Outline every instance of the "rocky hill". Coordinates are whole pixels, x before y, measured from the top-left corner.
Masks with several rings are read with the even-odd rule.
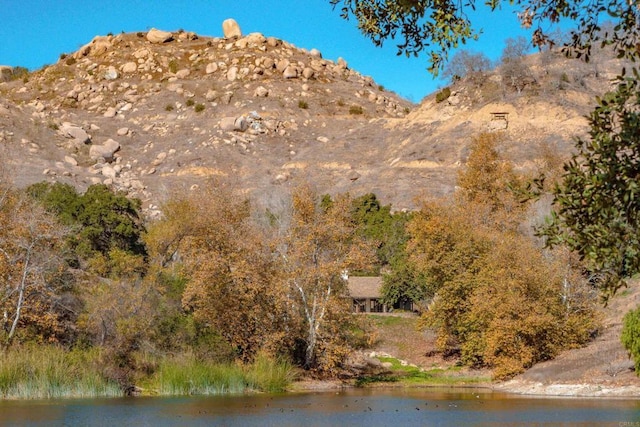
[[[371,79],[349,68],[346,60],[325,60],[319,51],[300,49],[285,41],[255,33],[243,36],[237,27],[226,31],[226,37],[205,37],[183,31],[171,33],[153,29],[145,33],[99,36],[74,53],[60,55],[59,62],[20,78],[11,79],[11,68],[3,67],[0,89],[0,153],[18,187],[44,180],[68,182],[82,189],[94,183],[107,183],[143,200],[146,211],[157,214],[157,206],[171,191],[184,191],[213,178],[228,179],[267,202],[301,179],[315,184],[321,192],[376,193],[384,203],[391,203],[398,209],[414,207],[416,196],[452,193],[458,168],[464,163],[472,137],[485,130],[504,133],[503,152],[522,168],[533,169],[548,150],[566,155],[573,145],[572,137],[586,132],[585,116],[595,94],[601,92],[620,65],[611,60],[586,65],[550,52],[526,57],[527,77],[522,87],[510,87],[498,70],[476,82],[464,78],[448,88],[448,97],[432,94],[416,106],[379,86]]]

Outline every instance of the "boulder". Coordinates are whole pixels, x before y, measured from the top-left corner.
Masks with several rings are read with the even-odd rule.
[[[286,79],[297,78],[298,76],[298,69],[296,66],[290,65],[284,69],[283,73],[283,77]]]
[[[117,177],[117,173],[115,169],[111,166],[105,165],[101,170],[101,174],[105,177],[113,180]]]
[[[318,49],[314,48],[309,51],[309,55],[316,58],[322,58],[322,54],[321,53]]]
[[[234,123],[234,130],[241,132],[245,132],[247,129],[249,124],[246,118],[242,116],[236,119]]]
[[[238,68],[234,66],[228,69],[227,74],[226,76],[228,81],[235,81],[237,77],[238,73]]]
[[[190,70],[188,69],[182,69],[176,72],[176,77],[179,79],[184,79],[190,75]]]
[[[149,42],[159,44],[168,42],[173,40],[173,36],[171,32],[159,30],[153,28],[148,32],[146,37]]]
[[[264,44],[266,40],[265,36],[260,33],[252,33],[241,39],[236,42],[236,46],[240,48],[246,48],[247,46],[254,47],[260,46]]]
[[[314,70],[309,67],[305,67],[302,72],[302,76],[306,79],[311,79],[314,75],[315,74]]]
[[[212,89],[209,89],[206,94],[205,97],[205,98],[208,102],[212,102],[216,100],[217,99],[219,95],[218,92]]]
[[[254,91],[254,96],[259,97],[267,97],[269,94],[269,90],[262,86],[258,86]]]
[[[89,154],[92,159],[97,160],[102,158],[109,162],[113,161],[114,155],[120,148],[120,144],[116,141],[112,139],[108,139],[104,144],[100,145],[93,145],[90,147]]]
[[[89,43],[81,47],[73,56],[75,59],[79,59],[83,57],[90,56],[94,57],[102,55],[111,49],[113,45],[109,37],[103,36],[97,36]]]
[[[210,74],[214,73],[218,70],[218,66],[217,63],[213,62],[208,64],[207,65],[205,70],[206,72],[206,74]]]
[[[91,143],[91,138],[82,128],[67,122],[64,122],[60,127],[60,131],[65,137],[72,138],[81,143],[86,144]]]
[[[66,155],[68,156],[64,156],[64,162],[72,166],[77,166],[78,164],[77,160],[73,157]]]
[[[224,131],[233,131],[235,127],[235,122],[236,118],[234,117],[225,117],[220,120],[220,129]]]
[[[227,19],[222,23],[223,35],[225,39],[234,38],[238,38],[242,37],[241,29],[238,24],[234,19],[230,18],[231,19]]]
[[[106,80],[114,80],[118,78],[119,77],[119,73],[118,72],[114,66],[109,66],[103,75]]]
[[[123,73],[133,73],[137,71],[137,64],[134,62],[128,62],[124,64],[121,69]]]

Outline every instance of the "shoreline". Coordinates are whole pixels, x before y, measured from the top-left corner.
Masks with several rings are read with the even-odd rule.
[[[546,398],[605,398],[640,399],[640,386],[630,385],[621,385],[617,386],[585,383],[581,384],[561,383],[552,383],[548,384],[528,382],[517,380],[510,380],[505,382],[497,383],[465,384],[404,384],[400,383],[394,384],[385,383],[371,384],[360,388],[380,388],[437,389],[448,388],[453,389],[486,390],[513,395]],[[292,383],[292,387],[286,393],[311,392],[325,392],[356,388],[353,384],[349,384],[339,380],[303,380]]]

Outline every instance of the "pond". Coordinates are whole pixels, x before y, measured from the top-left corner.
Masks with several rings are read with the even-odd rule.
[[[212,425],[235,426],[342,426],[355,425],[378,426],[461,426],[472,425],[483,426],[560,425],[640,427],[640,400],[592,398],[543,398],[518,396],[471,389],[356,389],[328,392],[205,397],[88,399],[82,400],[12,401],[0,401],[0,425],[33,426],[107,426],[124,425],[147,426],[208,426]]]

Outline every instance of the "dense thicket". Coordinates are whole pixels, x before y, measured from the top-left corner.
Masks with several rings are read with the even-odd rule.
[[[423,324],[437,330],[439,349],[448,354],[459,353],[464,364],[493,367],[497,377],[507,377],[537,362],[554,356],[561,349],[584,343],[597,326],[588,285],[579,279],[567,257],[550,256],[519,231],[526,208],[513,194],[523,183],[507,162],[500,159],[495,136],[481,135],[474,144],[465,169],[459,178],[460,193],[451,201],[427,201],[417,213],[393,212],[371,193],[355,198],[345,195],[320,197],[309,185],[296,188],[280,212],[260,212],[247,198],[227,186],[213,184],[197,191],[173,196],[162,206],[163,218],[143,223],[138,200],[131,200],[101,185],[89,187],[82,195],[68,185],[39,183],[22,192],[7,188],[0,201],[3,296],[5,342],[54,341],[70,346],[103,348],[104,376],[126,387],[161,368],[148,355],[190,354],[204,361],[240,361],[246,364],[261,357],[284,358],[316,373],[336,375],[359,339],[343,274],[383,274],[385,300],[389,305],[410,301],[424,304]]]
[[[471,366],[492,368],[496,378],[506,378],[521,372],[535,363],[552,358],[561,350],[585,344],[598,327],[594,290],[579,273],[571,259],[561,252],[551,253],[543,250],[525,234],[520,231],[526,207],[517,200],[518,188],[522,184],[508,163],[499,157],[496,134],[483,134],[475,140],[467,163],[458,180],[460,191],[454,200],[425,202],[409,224],[410,239],[407,248],[411,266],[424,276],[428,295],[433,297],[422,318],[422,326],[436,328],[438,348],[446,354],[460,354],[462,362]]]

